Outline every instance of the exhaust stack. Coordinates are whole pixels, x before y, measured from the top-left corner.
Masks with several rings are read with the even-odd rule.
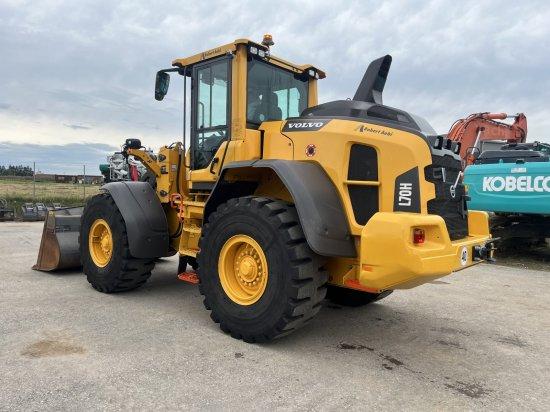
[[[389,54],[371,62],[368,67],[356,92],[353,98],[354,101],[361,101],[383,105],[382,94],[392,61],[392,58]]]

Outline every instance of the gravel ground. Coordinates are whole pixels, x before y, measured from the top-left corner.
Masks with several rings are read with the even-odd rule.
[[[471,409],[510,410],[547,410],[550,403],[550,272],[481,265],[409,291],[399,291],[377,304],[355,309],[344,308],[327,303],[321,312],[307,327],[277,342],[252,346],[224,335],[203,307],[197,288],[177,280],[175,259],[159,262],[150,281],[138,291],[109,296],[94,291],[79,271],[49,274],[32,271],[39,243],[42,223],[0,223],[0,410],[193,409],[324,409],[458,410]]]

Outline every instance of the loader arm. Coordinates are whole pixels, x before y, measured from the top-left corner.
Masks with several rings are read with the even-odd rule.
[[[142,149],[135,149],[129,148],[125,150],[127,155],[131,155],[142,163],[144,166],[158,177],[162,176],[161,175],[161,170],[159,165],[155,159],[146,151]]]

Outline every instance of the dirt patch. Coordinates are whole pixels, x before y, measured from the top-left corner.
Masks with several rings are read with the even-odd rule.
[[[463,350],[465,350],[465,348],[461,346],[458,342],[445,340],[440,339],[442,340],[437,340],[437,343],[441,344],[439,345],[447,346]]]
[[[29,345],[21,353],[21,355],[31,358],[54,357],[86,353],[86,349],[83,347],[66,340],[47,339],[43,339]]]
[[[383,355],[384,359],[388,361],[394,365],[399,366],[403,366],[404,364],[404,363],[397,359],[393,357],[388,355]]]
[[[446,334],[455,335],[470,336],[470,333],[466,331],[460,329],[449,327],[442,327],[438,328],[433,328],[431,329],[432,331],[441,332]]]
[[[366,349],[370,351],[374,351],[374,349],[360,344],[358,345],[351,344],[345,343],[341,343],[338,345],[338,349],[345,350],[362,350]]]
[[[446,387],[471,398],[480,398],[492,391],[477,383],[468,383],[460,381],[457,381],[453,384],[445,384]]]
[[[512,346],[520,347],[522,348],[528,346],[528,344],[527,343],[516,336],[509,336],[505,337],[501,337],[495,340],[498,342],[506,344]]]
[[[519,243],[512,247],[508,244],[497,250],[496,255],[497,265],[513,267],[524,269],[546,271],[550,271],[550,247],[546,246],[535,246]]]

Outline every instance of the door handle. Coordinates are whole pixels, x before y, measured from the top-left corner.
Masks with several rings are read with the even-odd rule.
[[[211,163],[210,169],[210,173],[215,174],[214,170],[214,166],[219,162],[219,158],[218,157],[214,157]]]

